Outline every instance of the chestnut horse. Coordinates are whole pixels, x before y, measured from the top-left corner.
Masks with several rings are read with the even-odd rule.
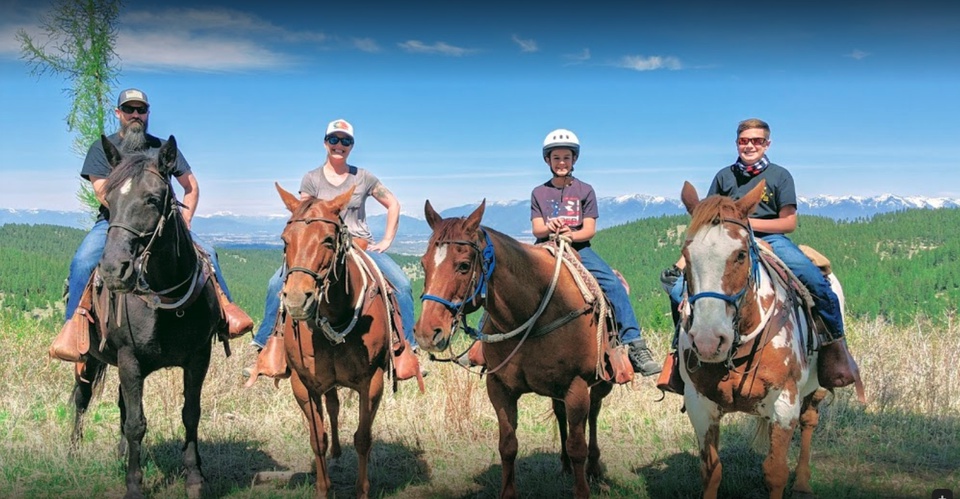
[[[812,494],[810,483],[811,439],[819,417],[818,406],[827,392],[818,383],[815,341],[798,297],[769,271],[763,262],[748,219],[763,195],[766,182],[762,182],[739,200],[713,195],[701,201],[694,187],[688,181],[683,188],[681,198],[692,218],[683,249],[688,296],[682,306],[678,352],[681,377],[685,383],[684,402],[700,446],[703,497],[716,498],[721,479],[721,465],[718,452],[720,418],[728,412],[742,412],[759,417],[755,448],[768,451],[762,468],[771,499],[782,497],[789,478],[787,454],[796,426],[801,428],[800,451],[793,490],[796,495]]]
[[[377,278],[376,265],[363,252],[353,247],[352,239],[341,217],[354,188],[331,200],[311,198],[302,201],[276,184],[276,188],[291,215],[283,232],[286,272],[280,299],[285,313],[283,336],[287,362],[291,369],[291,383],[294,395],[306,417],[316,464],[316,497],[325,497],[332,486],[325,459],[328,444],[322,413],[322,398],[326,397],[331,418],[332,457],[339,456],[340,448],[337,437],[338,386],[348,387],[359,394],[359,422],[353,441],[358,455],[357,497],[369,497],[368,465],[372,442],[371,430],[384,390],[384,374],[389,371],[391,359],[391,317],[384,280]]]
[[[499,422],[499,449],[502,466],[501,498],[516,498],[515,461],[517,454],[517,401],[522,394],[531,392],[552,398],[561,440],[561,460],[564,471],[573,471],[576,497],[589,497],[587,475],[598,477],[601,473],[595,427],[603,399],[612,389],[612,384],[599,377],[597,367],[603,353],[598,343],[598,320],[569,272],[560,273],[551,298],[549,289],[554,279],[556,259],[547,250],[522,243],[480,224],[485,206],[484,202],[467,217],[442,219],[427,201],[425,205],[426,220],[433,231],[421,262],[425,272],[422,314],[415,325],[415,335],[421,348],[437,352],[449,348],[453,334],[466,315],[482,307],[486,313],[480,338],[487,367],[487,391]],[[525,327],[533,333],[497,341]],[[588,418],[590,427],[589,448],[585,436],[585,429]],[[543,313],[532,324],[539,306]]]

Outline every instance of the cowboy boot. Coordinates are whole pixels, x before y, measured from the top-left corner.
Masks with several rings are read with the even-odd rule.
[[[236,338],[248,332],[252,331],[254,324],[253,320],[237,305],[229,300],[221,288],[216,278],[212,278],[216,290],[218,301],[228,326],[228,332],[230,340]]]
[[[679,359],[677,352],[673,351],[668,354],[664,362],[663,367],[657,382],[657,388],[663,391],[683,395],[684,391],[684,382],[679,373]]]

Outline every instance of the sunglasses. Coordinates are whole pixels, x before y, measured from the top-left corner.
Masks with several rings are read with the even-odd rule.
[[[754,137],[750,138],[746,137],[741,137],[737,139],[737,145],[744,146],[748,144],[751,144],[755,146],[763,146],[767,144],[767,139],[762,137]]]
[[[146,115],[149,111],[149,106],[139,106],[121,105],[119,107],[122,112],[126,114],[133,114],[135,111],[141,115]]]
[[[332,145],[342,144],[345,147],[351,147],[354,143],[354,139],[347,137],[341,137],[332,135],[327,137],[326,138],[326,142]]]

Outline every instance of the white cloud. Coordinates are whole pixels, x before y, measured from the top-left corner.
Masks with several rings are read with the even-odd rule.
[[[585,62],[590,60],[591,56],[589,48],[584,48],[580,53],[572,54],[567,54],[563,57],[571,61],[569,64],[577,64]]]
[[[641,56],[624,56],[615,66],[638,71],[649,71],[662,69],[675,70],[681,70],[683,66],[678,58],[671,56],[664,57],[660,56],[651,56],[647,57]]]
[[[226,71],[240,71],[281,67],[292,63],[292,59],[285,55],[260,46],[248,40],[220,37],[215,35],[201,36],[185,33],[178,34],[159,32],[148,33],[123,31],[118,37],[116,51],[120,58],[123,69],[156,70]]]
[[[352,41],[353,46],[357,49],[362,51],[371,53],[380,52],[381,50],[380,46],[371,38],[353,38]]]
[[[512,41],[519,45],[521,52],[535,52],[540,51],[536,41],[531,39],[521,39],[518,35],[514,34],[512,37]]]
[[[858,49],[854,49],[851,53],[845,54],[845,58],[846,57],[852,58],[856,60],[861,60],[872,54]]]
[[[476,51],[477,50],[453,46],[443,42],[437,42],[431,45],[428,45],[418,40],[408,40],[397,45],[404,50],[413,53],[440,54],[450,56],[459,57]]]

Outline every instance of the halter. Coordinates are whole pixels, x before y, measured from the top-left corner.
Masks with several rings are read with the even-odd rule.
[[[117,221],[110,221],[107,231],[114,228],[122,229],[132,233],[135,237],[140,239],[150,236],[149,240],[140,255],[136,257],[134,264],[137,272],[135,287],[136,293],[141,296],[151,294],[156,295],[153,300],[144,299],[152,308],[175,309],[181,306],[192,296],[202,270],[200,259],[198,258],[196,270],[184,280],[175,285],[159,291],[152,290],[147,280],[147,267],[152,247],[162,235],[167,221],[172,219],[175,224],[180,220],[176,217],[180,212],[174,207],[183,206],[173,195],[169,178],[152,169],[144,169],[148,172],[155,175],[164,181],[165,189],[163,201],[161,205],[165,211],[160,217],[156,225],[152,230],[140,231],[130,225]],[[162,303],[159,298],[187,284],[190,281],[191,286],[180,300],[173,303]]]
[[[466,324],[465,315],[470,312],[466,310],[468,304],[474,304],[473,312],[477,307],[475,299],[486,300],[487,287],[496,265],[495,250],[490,237],[486,230],[479,228],[485,239],[485,245],[482,249],[477,242],[464,240],[438,240],[435,245],[448,244],[468,245],[475,250],[475,262],[479,263],[480,272],[478,273],[476,264],[469,282],[474,285],[472,293],[466,298],[458,302],[452,302],[435,295],[423,294],[420,301],[435,301],[445,306],[454,316],[453,323],[461,325],[466,333],[475,339],[480,339],[481,333]]]
[[[759,250],[752,229],[748,224],[735,219],[725,218],[720,222],[731,223],[746,229],[748,236],[748,245],[751,270],[747,281],[742,289],[732,295],[711,291],[700,292],[688,297],[687,301],[690,306],[690,320],[692,321],[694,303],[702,298],[713,298],[721,300],[734,307],[734,316],[733,321],[736,325],[740,320],[740,312],[745,293],[752,286],[758,290],[760,286],[760,260]],[[736,349],[741,343],[740,328],[734,328],[734,340],[729,352],[728,364],[731,361]],[[676,325],[680,328],[681,321]],[[687,282],[683,285],[688,286]]]

